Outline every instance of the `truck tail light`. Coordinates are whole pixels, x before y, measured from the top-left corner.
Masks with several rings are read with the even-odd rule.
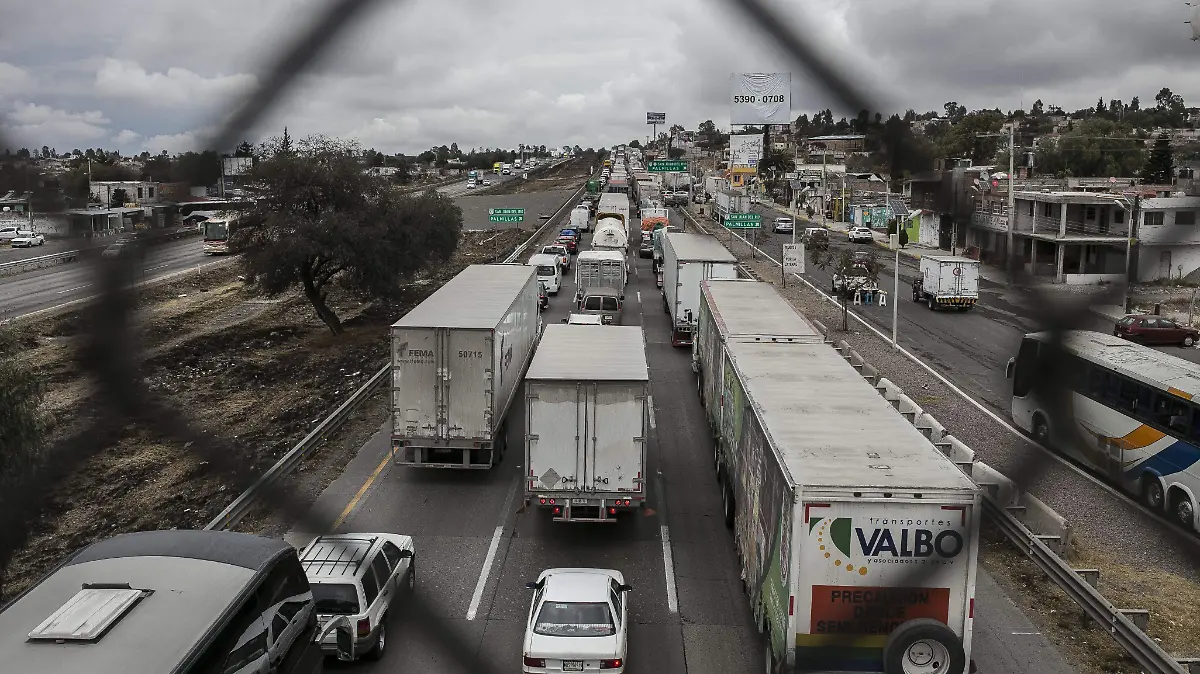
[[[357,636],[361,638],[369,635],[370,631],[370,618],[365,618],[357,621]]]
[[[611,506],[608,510],[608,511],[610,515],[615,515],[616,513],[616,508]]]
[[[525,667],[544,668],[545,666],[545,659],[541,658],[532,658],[527,656],[523,658],[523,663]]]
[[[600,669],[617,669],[621,667],[624,662],[620,659],[608,659],[600,661]]]

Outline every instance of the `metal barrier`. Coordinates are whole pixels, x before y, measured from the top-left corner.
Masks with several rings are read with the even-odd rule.
[[[17,260],[10,262],[0,263],[0,277],[5,277],[60,264],[76,261],[85,250],[73,250]]]

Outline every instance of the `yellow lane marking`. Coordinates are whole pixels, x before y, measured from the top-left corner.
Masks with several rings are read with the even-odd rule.
[[[386,466],[390,459],[390,454],[387,454],[382,460],[355,495],[350,501],[332,526],[332,530],[336,531],[350,515],[366,492],[371,486]]]

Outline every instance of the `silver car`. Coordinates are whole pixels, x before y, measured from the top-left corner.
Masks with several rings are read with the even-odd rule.
[[[377,660],[382,657],[386,647],[386,623],[400,593],[416,591],[415,550],[410,536],[380,532],[319,536],[300,553],[300,561],[309,580],[315,602],[318,623],[321,629],[334,617],[347,616],[355,629],[356,646],[355,652],[368,659]],[[321,643],[322,651],[328,655],[337,654],[337,632],[330,632]]]

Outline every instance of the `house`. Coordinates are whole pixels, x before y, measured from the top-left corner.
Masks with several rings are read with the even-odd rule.
[[[1136,269],[1135,277],[1140,283],[1184,278],[1193,281],[1200,276],[1200,227],[1197,223],[1197,214],[1200,209],[1200,197],[1194,196],[1148,198],[1141,201],[1135,230],[1137,242]]]
[[[113,205],[112,198],[117,195],[119,190],[123,190],[125,197],[123,204],[146,205],[160,204],[163,198],[159,192],[159,184],[155,182],[143,181],[91,181],[90,186],[91,199],[105,205]]]
[[[1014,191],[1015,208],[1013,237],[1017,256],[1027,271],[1036,276],[1052,276],[1056,282],[1076,285],[1103,282],[1118,282],[1125,278],[1127,244],[1130,230],[1129,215],[1133,204],[1124,196],[1073,191],[1051,192]]]
[[[935,248],[939,247],[941,239],[941,233],[940,220],[934,211],[926,209],[915,209],[909,213],[903,224],[904,230],[908,237],[908,243]]]
[[[823,155],[830,157],[835,161],[842,162],[849,156],[865,152],[866,135],[830,135],[810,137],[802,140],[804,151],[810,158]]]

